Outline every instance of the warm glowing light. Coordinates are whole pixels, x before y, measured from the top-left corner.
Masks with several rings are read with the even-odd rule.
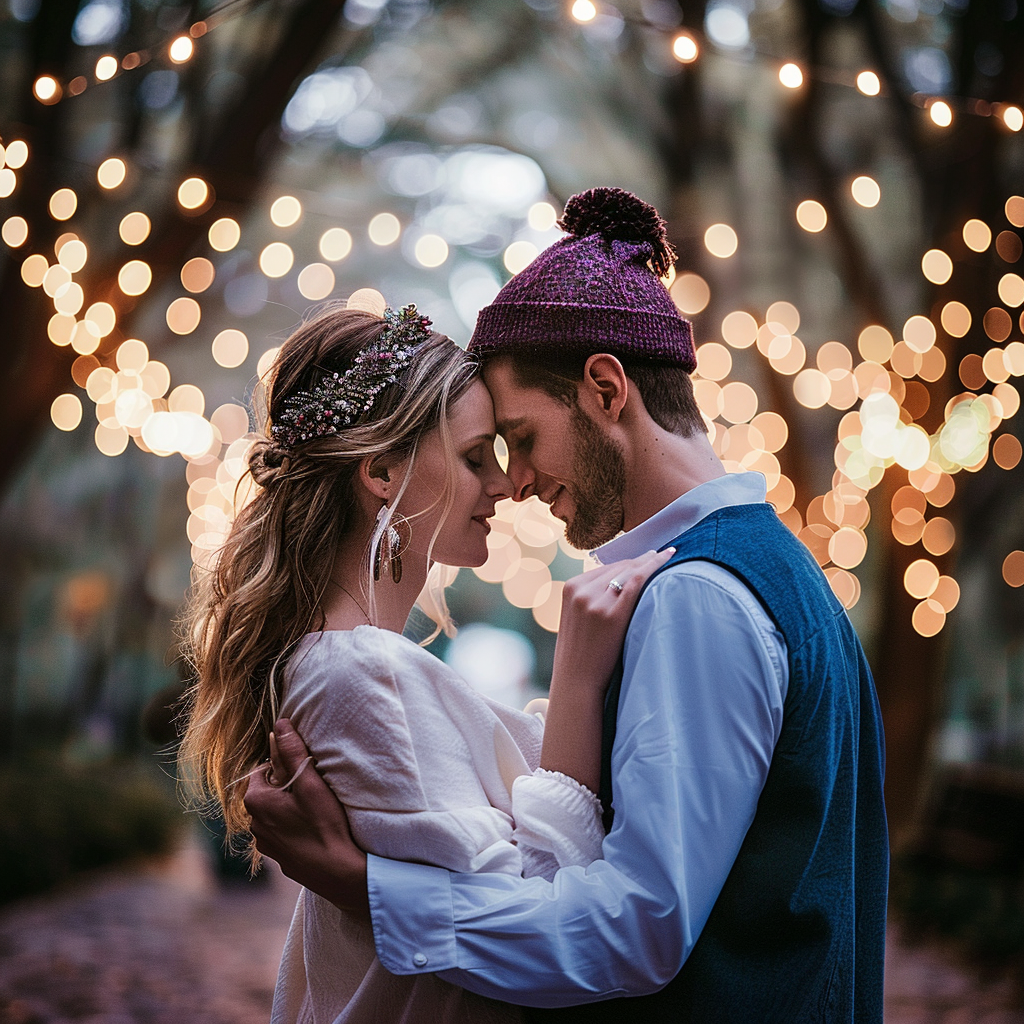
[[[180,184],[177,193],[177,200],[182,207],[187,210],[194,210],[203,207],[209,198],[210,192],[208,184],[201,177],[189,177]]]
[[[844,526],[835,532],[830,539],[828,547],[829,555],[834,564],[844,569],[851,569],[862,563],[867,551],[867,537],[859,530]]]
[[[270,209],[270,219],[277,227],[289,227],[297,223],[302,215],[302,206],[299,200],[294,196],[284,195],[275,200]]]
[[[955,579],[949,576],[941,575],[936,588],[929,600],[937,602],[947,614],[951,612],[959,602],[960,594],[960,588]]]
[[[150,267],[146,262],[139,260],[132,260],[123,265],[118,274],[118,284],[122,292],[127,295],[134,296],[143,294],[149,287],[152,281],[152,272]]]
[[[697,44],[693,37],[684,32],[677,35],[674,39],[672,45],[672,53],[674,58],[681,63],[686,64],[693,62],[697,57],[699,53],[699,49]]]
[[[722,259],[729,258],[738,250],[738,238],[734,229],[729,225],[722,223],[716,223],[707,228],[704,237],[704,242],[707,249],[712,255]]]
[[[1022,444],[1013,434],[1004,433],[995,440],[992,447],[992,456],[997,465],[1004,470],[1012,470],[1020,463],[1022,455]]]
[[[921,541],[925,549],[932,555],[939,556],[946,554],[953,547],[956,538],[954,527],[950,521],[942,517],[935,517],[927,522],[924,528]]]
[[[756,319],[750,314],[744,311],[734,311],[726,315],[722,322],[721,331],[724,340],[733,348],[742,349],[748,348],[755,343],[758,331],[758,324]]]
[[[827,212],[822,204],[814,200],[804,200],[798,206],[796,212],[796,218],[800,227],[809,232],[814,233],[820,232],[827,225]]]
[[[862,330],[858,337],[858,351],[865,360],[883,364],[890,358],[894,345],[893,337],[887,329],[879,325],[870,325]]]
[[[927,280],[935,284],[944,284],[952,277],[953,263],[949,256],[940,249],[932,249],[927,251],[922,259],[922,271]]]
[[[19,169],[26,163],[28,156],[28,144],[21,140],[12,140],[6,147],[6,151],[4,161],[8,168]]]
[[[140,374],[149,361],[149,351],[145,343],[137,339],[128,339],[119,346],[115,354],[115,361],[119,370],[132,372]]]
[[[879,96],[881,84],[877,74],[871,71],[862,71],[857,75],[856,84],[859,91],[863,94],[869,96]]]
[[[21,276],[25,284],[31,287],[40,287],[50,266],[46,258],[40,254],[34,254],[27,257],[23,262],[21,268]]]
[[[269,278],[280,278],[287,274],[292,268],[294,261],[294,253],[290,246],[282,242],[273,242],[266,246],[260,254],[259,263],[261,271]]]
[[[970,219],[965,224],[962,231],[962,235],[965,243],[970,249],[976,252],[984,252],[991,243],[992,232],[986,223],[978,219]]]
[[[320,237],[319,250],[323,258],[331,262],[337,262],[345,258],[352,251],[352,235],[343,228],[330,228]]]
[[[33,87],[34,94],[39,101],[45,104],[57,102],[60,98],[61,89],[59,84],[52,76],[44,75],[38,77],[35,81]]]
[[[117,59],[111,55],[104,55],[98,59],[94,70],[95,76],[98,81],[107,81],[114,77],[120,67]]]
[[[386,308],[386,301],[382,293],[372,288],[361,288],[352,293],[347,302],[347,309],[358,309],[382,317]]]
[[[182,284],[186,290],[194,294],[200,293],[208,289],[212,284],[215,278],[215,268],[211,261],[202,257],[197,257],[186,262],[181,270],[180,277]]]
[[[803,83],[803,74],[799,66],[793,63],[786,63],[779,69],[778,76],[779,80],[784,87],[791,89],[798,89]]]
[[[181,297],[172,301],[168,307],[165,316],[168,327],[175,333],[179,335],[191,334],[198,326],[201,318],[201,307],[195,299],[185,297]]]
[[[54,307],[56,311],[69,315],[77,314],[84,303],[84,291],[79,283],[71,283],[61,288],[54,298]]]
[[[1015,231],[1003,230],[996,237],[995,246],[998,254],[1005,262],[1012,263],[1017,262],[1024,251],[1024,245]]]
[[[718,381],[722,380],[728,376],[732,368],[732,358],[730,352],[725,346],[718,343],[707,343],[698,347],[697,352],[697,365],[696,372],[702,377],[709,380]]]
[[[864,208],[873,208],[879,203],[881,194],[878,183],[871,176],[863,175],[855,178],[851,184],[851,193],[854,200]]]
[[[241,331],[234,329],[227,329],[219,333],[212,342],[212,352],[214,360],[219,365],[226,368],[234,368],[242,364],[248,356],[249,344],[247,336]]]
[[[108,190],[115,189],[124,182],[127,171],[125,162],[119,158],[113,157],[105,160],[99,166],[97,173],[97,180],[101,187]]]
[[[908,348],[917,353],[923,353],[927,351],[934,345],[937,334],[934,324],[925,316],[916,315],[909,318],[906,322],[903,329],[903,339]]]
[[[13,216],[6,219],[0,231],[0,236],[7,245],[13,248],[19,247],[27,241],[28,235],[28,224],[24,217]]]
[[[805,407],[813,409],[819,408],[826,404],[831,394],[831,383],[828,377],[818,369],[808,368],[799,372],[794,380],[793,386],[794,394],[798,402]]]
[[[434,268],[440,266],[448,259],[449,249],[447,242],[440,236],[435,234],[426,234],[418,238],[414,247],[414,254],[417,261],[426,268]]]
[[[972,317],[969,308],[962,303],[954,300],[945,304],[942,310],[940,319],[943,328],[950,336],[960,338],[965,336],[971,327]]]
[[[0,169],[0,198],[6,198],[12,194],[17,184],[17,177],[10,168],[4,167]]]
[[[684,313],[691,316],[702,312],[707,306],[710,300],[710,289],[706,281],[698,274],[691,272],[684,272],[677,276],[670,289],[671,296],[677,307]],[[748,314],[739,314],[745,316]]]
[[[70,344],[77,323],[74,316],[57,313],[48,320],[47,332],[48,338],[57,346],[64,347]]]
[[[722,390],[722,400],[723,404],[722,417],[729,422],[735,424],[748,422],[757,413],[758,403],[758,398],[754,389],[745,383],[735,381],[726,385]]]
[[[279,347],[272,347],[264,352],[259,358],[257,365],[257,378],[263,382],[273,367],[275,361],[279,352]],[[358,308],[350,305],[347,308]]]
[[[383,212],[374,216],[370,221],[368,227],[368,234],[372,243],[381,246],[386,246],[395,242],[399,237],[401,230],[400,222],[394,214],[387,212]]]
[[[219,252],[229,251],[237,245],[240,239],[240,226],[233,218],[220,218],[211,225],[208,234],[208,239],[212,248]]]
[[[65,431],[73,431],[81,422],[83,411],[82,404],[79,398],[73,394],[62,394],[53,401],[50,408],[51,420],[58,429]]]
[[[506,268],[513,275],[518,273],[531,264],[538,254],[539,250],[533,243],[525,240],[520,240],[511,243],[505,250],[503,256],[503,261]]]
[[[557,211],[553,205],[545,201],[541,201],[531,205],[527,215],[527,220],[531,229],[541,232],[546,232],[555,227],[558,217]]]
[[[1024,303],[1024,278],[1014,273],[1007,273],[1001,278],[998,285],[998,293],[1002,302],[1012,308],[1018,307]]]
[[[763,440],[764,450],[773,453],[780,451],[785,445],[788,439],[788,424],[782,416],[773,412],[765,412],[757,415],[751,421],[751,426],[760,432]]]
[[[204,413],[205,406],[205,398],[203,392],[196,386],[189,384],[184,384],[175,388],[168,397],[168,406],[171,412],[188,412],[200,416]]]
[[[76,211],[78,199],[76,194],[71,188],[62,188],[53,193],[49,201],[49,211],[54,220],[64,221],[70,219]]]
[[[140,372],[140,387],[153,399],[161,398],[167,391],[170,385],[170,371],[164,363],[151,359]]]
[[[88,252],[86,245],[79,239],[75,238],[61,246],[58,256],[58,263],[72,274],[81,271],[87,262]]]
[[[171,61],[178,64],[186,62],[193,56],[194,50],[194,44],[192,39],[187,35],[182,35],[173,40],[168,50],[168,55]]]
[[[223,443],[230,444],[242,437],[249,429],[249,416],[247,411],[243,406],[233,403],[225,403],[217,408],[210,418],[211,424],[219,430]]]
[[[952,110],[947,102],[940,100],[936,100],[929,105],[928,110],[929,115],[934,124],[940,127],[948,127],[952,124],[953,116]]]
[[[1014,550],[1007,555],[1002,564],[1002,577],[1009,586],[1016,588],[1024,586],[1024,551]]]
[[[1024,114],[1019,107],[1008,105],[1002,109],[1001,116],[1005,124],[1012,132],[1019,132],[1024,126]]]
[[[585,23],[594,20],[597,14],[597,9],[592,0],[574,0],[571,10],[571,14],[574,19],[581,23]]]
[[[1007,339],[1012,329],[1012,320],[1008,312],[1000,307],[991,307],[985,314],[983,318],[983,325],[986,335],[995,342],[1000,343]]]
[[[103,454],[112,457],[119,455],[126,449],[129,441],[129,435],[126,429],[120,425],[114,426],[107,426],[101,423],[96,428],[94,438],[97,449]]]
[[[1024,227],[1024,197],[1015,195],[1009,198],[1004,205],[1004,210],[1007,220],[1014,226],[1019,228]],[[15,166],[11,163],[10,156],[10,148],[9,146],[7,162],[9,166]]]
[[[917,559],[909,565],[904,575],[904,585],[907,592],[913,597],[920,599],[925,599],[931,596],[937,586],[940,574],[934,563],[927,559]]]
[[[143,213],[137,211],[128,214],[122,219],[119,225],[119,235],[124,243],[130,245],[138,245],[145,241],[151,231],[151,223],[149,218]]]
[[[336,281],[334,272],[329,266],[323,263],[316,262],[308,265],[299,273],[297,282],[300,293],[307,299],[314,301],[319,301],[327,297],[334,289]]]
[[[912,614],[912,625],[918,634],[925,637],[935,636],[940,632],[945,623],[946,615],[942,605],[937,600],[930,598],[920,602]]]

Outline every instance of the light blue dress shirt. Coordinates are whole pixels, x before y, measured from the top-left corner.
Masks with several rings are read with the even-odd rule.
[[[446,980],[486,996],[531,1006],[553,1007],[656,991],[676,976],[704,926],[751,823],[781,729],[789,662],[784,640],[754,595],[731,573],[706,561],[690,561],[666,569],[648,587],[637,606],[624,645],[624,670],[612,763],[615,798],[615,822],[603,845],[603,858],[584,868],[562,868],[551,882],[491,874],[455,874],[435,867],[368,857],[368,885],[375,943],[381,964],[396,975],[434,971]],[[645,522],[594,552],[605,564],[661,547],[720,507],[765,501],[765,480],[759,473],[730,474],[695,487]]]

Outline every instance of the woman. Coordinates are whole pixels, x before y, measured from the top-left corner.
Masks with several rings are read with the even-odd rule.
[[[268,434],[251,449],[250,470],[260,490],[239,514],[213,571],[196,584],[187,642],[196,677],[181,755],[186,781],[216,797],[233,840],[248,835],[240,781],[267,760],[271,725],[280,714],[291,718],[308,743],[320,770],[348,811],[355,838],[368,852],[464,870],[549,875],[565,864],[586,865],[599,856],[602,833],[596,789],[602,694],[641,583],[667,554],[616,567],[625,584],[609,589],[611,567],[589,583],[596,614],[577,614],[560,645],[552,687],[559,703],[546,733],[540,716],[517,712],[479,696],[435,658],[399,635],[433,563],[476,567],[487,559],[488,519],[512,487],[495,458],[492,402],[472,359],[409,306],[380,318],[358,311],[332,310],[303,325],[280,349],[268,394]],[[430,975],[397,978],[380,967],[367,926],[303,889],[288,937],[275,996],[273,1021],[516,1021],[519,1011],[465,992]],[[441,627],[450,627],[442,593],[434,589]]]

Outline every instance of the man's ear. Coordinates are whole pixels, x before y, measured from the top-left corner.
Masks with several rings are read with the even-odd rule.
[[[584,365],[583,379],[580,385],[579,392],[581,402],[589,399],[594,409],[614,422],[619,420],[628,395],[629,383],[625,372],[620,362],[615,356],[608,353],[597,353],[589,357]]]
[[[379,457],[366,457],[359,464],[358,476],[361,483],[371,494],[386,502],[391,499],[393,486],[389,469]]]

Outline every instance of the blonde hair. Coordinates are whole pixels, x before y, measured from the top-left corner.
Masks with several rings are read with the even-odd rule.
[[[269,756],[269,735],[277,714],[280,675],[301,636],[324,628],[323,601],[341,540],[352,524],[355,496],[353,486],[360,463],[367,458],[409,459],[409,468],[390,509],[393,514],[413,470],[417,446],[424,434],[438,427],[448,469],[441,517],[428,548],[428,564],[434,540],[454,502],[454,447],[448,425],[448,409],[476,377],[478,364],[446,336],[431,332],[397,382],[378,392],[371,410],[349,428],[285,448],[272,439],[270,430],[289,396],[311,389],[325,373],[347,370],[359,352],[378,339],[386,324],[380,317],[356,310],[332,309],[303,324],[280,348],[268,390],[266,434],[250,450],[249,471],[258,488],[252,500],[240,511],[210,571],[197,570],[183,622],[183,651],[194,673],[186,704],[187,724],[179,754],[180,779],[190,799],[209,805],[211,796],[222,811],[230,843],[245,845],[250,820],[243,803],[244,787],[235,785]],[[371,621],[375,607],[368,559],[363,583],[369,586]],[[447,621],[443,595],[432,596]],[[248,842],[254,865],[259,856]]]

